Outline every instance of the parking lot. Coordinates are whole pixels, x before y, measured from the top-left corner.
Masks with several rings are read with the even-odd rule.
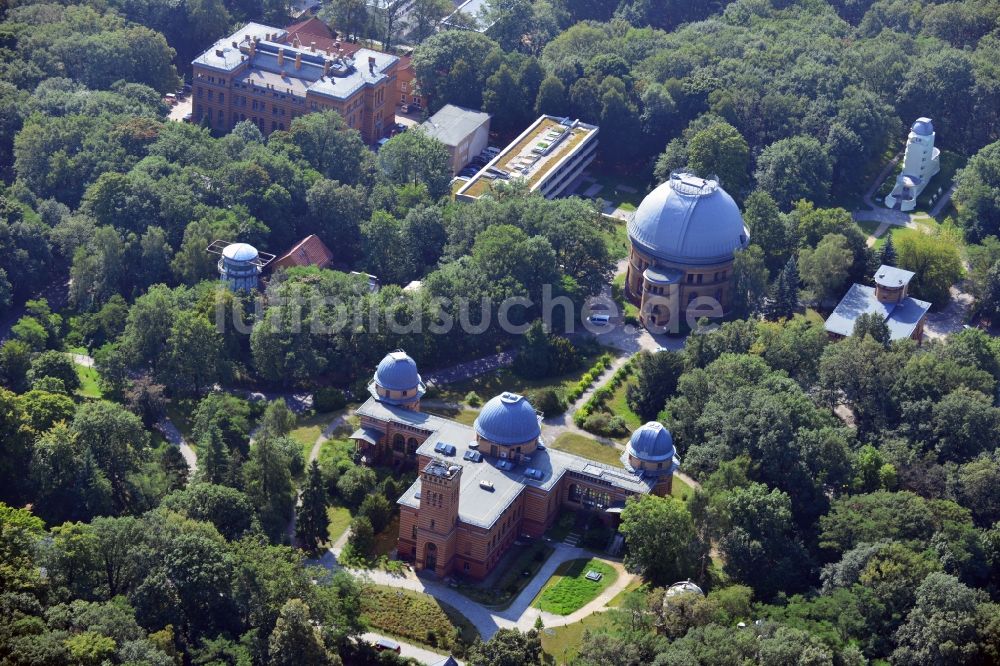
[[[179,100],[171,109],[168,115],[168,120],[182,122],[187,114],[192,113],[192,99],[190,95],[186,95]]]

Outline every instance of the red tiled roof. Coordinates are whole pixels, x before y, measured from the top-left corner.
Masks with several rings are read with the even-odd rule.
[[[333,259],[333,254],[325,244],[315,235],[310,235],[302,240],[286,253],[277,259],[273,264],[275,268],[280,267],[315,266],[323,268],[329,265]]]
[[[361,48],[361,44],[352,43],[348,41],[340,41],[336,32],[320,19],[316,17],[312,17],[306,20],[295,23],[285,28],[287,35],[284,40],[285,44],[291,45],[297,39],[302,47],[309,47],[311,43],[315,42],[316,48],[323,51],[329,51],[335,54],[339,53],[346,56],[352,55]]]

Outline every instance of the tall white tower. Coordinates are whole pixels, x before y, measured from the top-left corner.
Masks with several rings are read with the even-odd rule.
[[[903,160],[902,170],[890,195],[885,198],[885,205],[890,208],[895,208],[898,202],[901,211],[909,211],[915,208],[917,198],[929,181],[940,169],[939,162],[940,150],[934,147],[935,133],[931,119],[924,117],[916,119],[909,133]]]

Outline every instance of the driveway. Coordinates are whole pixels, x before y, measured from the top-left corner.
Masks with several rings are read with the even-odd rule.
[[[943,339],[949,335],[962,331],[968,321],[969,313],[974,301],[974,297],[964,290],[964,282],[950,287],[950,299],[948,304],[940,311],[928,313],[925,325],[925,334],[928,339]]]
[[[371,632],[368,632],[361,635],[361,639],[370,643],[374,643],[380,639],[386,638],[399,644],[401,649],[400,654],[403,657],[415,659],[422,664],[429,665],[437,664],[448,656],[446,655],[434,652],[428,649],[404,642],[398,639]],[[461,665],[465,662],[456,659],[457,663]]]
[[[170,444],[179,448],[189,469],[189,480],[194,478],[197,468],[197,455],[193,448],[185,441],[180,431],[170,419],[165,416],[155,424],[156,429],[160,431],[164,437]]]

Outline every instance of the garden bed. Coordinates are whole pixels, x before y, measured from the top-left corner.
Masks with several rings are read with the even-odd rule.
[[[362,601],[362,619],[372,628],[405,641],[427,646],[457,655],[463,655],[467,649],[479,636],[478,631],[460,612],[426,594],[398,588],[371,584],[365,586]]]
[[[515,546],[501,559],[499,567],[503,567],[502,571],[491,574],[492,584],[487,586],[482,583],[463,585],[459,585],[458,589],[463,594],[478,603],[500,610],[507,608],[533,577],[552,553],[554,549],[542,540],[537,540],[528,545]],[[520,552],[513,550],[520,548]]]
[[[621,451],[612,446],[603,444],[590,437],[574,433],[563,433],[550,444],[550,447],[613,466],[620,466]]]
[[[597,559],[576,559],[561,564],[539,592],[532,604],[543,611],[561,615],[570,615],[598,597],[597,596],[617,580],[618,572],[613,566]],[[587,578],[591,571],[598,575]]]

